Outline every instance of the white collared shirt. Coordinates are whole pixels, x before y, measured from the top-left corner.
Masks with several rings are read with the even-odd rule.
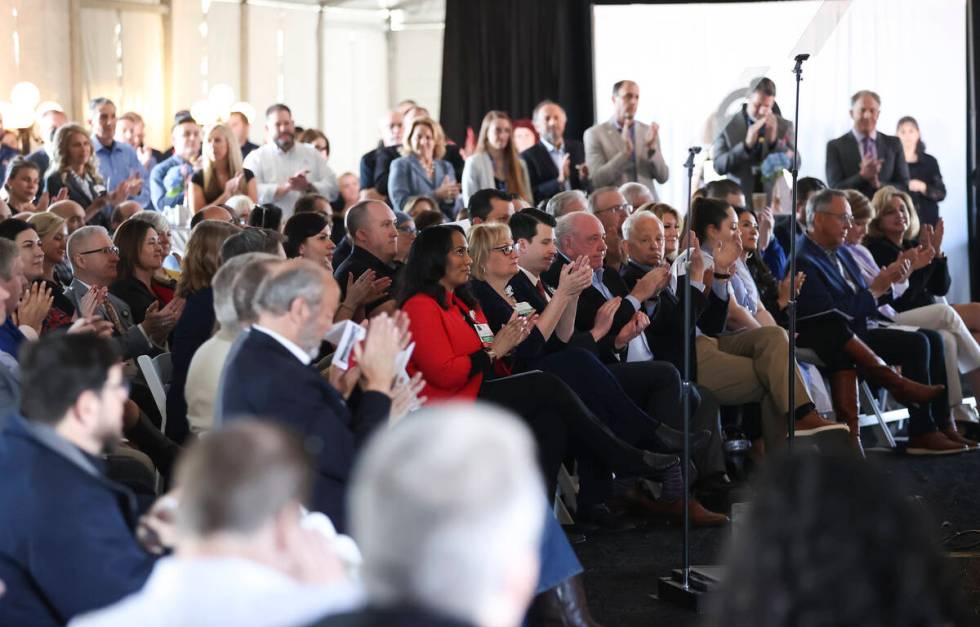
[[[278,333],[260,325],[253,323],[251,327],[253,331],[258,331],[267,335],[274,339],[284,347],[300,361],[304,365],[308,365],[312,362],[312,358],[309,353],[304,350],[299,346],[287,338]]]
[[[288,152],[284,152],[274,143],[267,143],[249,153],[244,162],[244,167],[253,172],[257,185],[259,203],[271,203],[281,208],[283,212],[283,223],[292,215],[295,202],[307,192],[291,190],[276,198],[275,193],[278,186],[287,182],[289,178],[304,170],[308,170],[307,179],[317,192],[331,201],[336,200],[339,190],[336,176],[322,156],[310,145],[301,143],[297,141]]]
[[[309,624],[326,615],[353,610],[363,603],[363,594],[349,583],[324,586],[304,585],[269,567],[248,559],[225,557],[192,558],[188,557],[167,557],[159,560],[141,590],[106,608],[78,617],[69,624],[75,627],[161,627],[177,625],[184,627],[207,627],[219,625],[234,625],[238,627],[281,627]]]

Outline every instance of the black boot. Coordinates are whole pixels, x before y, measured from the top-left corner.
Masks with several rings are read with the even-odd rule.
[[[674,453],[682,451],[683,447],[683,432],[675,429],[669,426],[665,423],[660,423],[654,433],[654,438],[660,453]],[[711,431],[692,429],[689,434],[690,450],[692,454],[702,450],[707,444],[711,436]]]
[[[536,596],[528,612],[528,624],[532,627],[601,627],[591,616],[587,602],[581,575],[576,575],[561,582],[556,586]]]

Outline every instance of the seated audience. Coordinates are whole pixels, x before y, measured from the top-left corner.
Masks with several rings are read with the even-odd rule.
[[[238,226],[238,222],[233,215],[231,210],[222,205],[211,205],[202,209],[194,214],[190,222],[190,228],[193,230],[197,225],[206,220],[229,223]]]
[[[618,190],[623,196],[627,203],[636,210],[643,205],[655,202],[648,188],[639,183],[632,182],[628,182],[619,186]]]
[[[378,201],[362,201],[353,207],[347,214],[348,237],[353,246],[351,253],[335,270],[334,277],[341,289],[342,298],[346,299],[347,291],[363,278],[364,282],[358,289],[366,289],[370,286],[370,300],[361,301],[362,308],[350,314],[356,320],[362,316],[370,318],[382,311],[391,312],[395,309],[393,294],[397,293],[401,266],[395,260],[398,241],[398,233],[395,223],[395,215],[387,205]],[[340,307],[348,307],[345,299]],[[364,277],[367,272],[374,274]]]
[[[950,417],[944,387],[933,378],[944,379],[943,342],[939,333],[923,329],[913,332],[883,327],[868,322],[878,319],[878,306],[891,301],[891,285],[904,279],[911,269],[908,260],[898,260],[877,275],[870,284],[866,282],[851,253],[843,247],[846,233],[853,219],[845,194],[836,190],[824,190],[812,196],[807,205],[808,236],[800,242],[798,266],[807,278],[800,291],[798,314],[802,317],[845,314],[852,333],[858,336],[883,360],[900,366],[904,377],[929,387],[923,388],[895,382],[890,390],[902,392],[895,397],[908,406],[910,419],[907,453],[918,455],[951,454],[967,450]],[[873,382],[894,380],[895,373],[875,357],[861,364],[865,371],[874,376]],[[829,366],[842,359],[850,362],[852,355],[827,356]],[[800,346],[812,346],[806,338],[807,326],[801,326]]]
[[[414,196],[408,198],[405,202],[404,207],[400,210],[414,218],[423,213],[430,211],[438,211],[438,205],[430,198],[423,196]]]
[[[120,627],[137,622],[144,625],[229,625],[259,627],[308,624],[323,615],[354,608],[360,596],[347,581],[331,540],[322,531],[305,527],[302,506],[308,495],[312,475],[304,450],[296,440],[275,426],[242,420],[212,435],[192,448],[181,461],[178,470],[179,494],[172,515],[175,540],[174,553],[157,561],[143,588],[109,607],[80,617],[71,624],[80,627]]]
[[[795,215],[779,214],[775,216],[774,230],[775,236],[786,255],[789,256],[791,236],[798,239],[806,233],[806,208],[809,198],[814,194],[827,188],[823,181],[813,177],[799,177],[797,184],[797,204]]]
[[[35,163],[23,157],[14,157],[7,165],[6,172],[6,179],[3,184],[3,192],[6,202],[12,213],[29,212],[43,212],[47,210],[50,200],[50,195],[46,192],[40,192],[41,182],[41,171]],[[63,188],[59,194],[54,197],[55,202],[66,199],[68,194],[67,189]]]
[[[221,420],[226,421],[245,415],[255,415],[287,426],[303,439],[305,447],[314,454],[316,470],[311,508],[326,514],[338,529],[346,528],[345,496],[356,451],[373,430],[387,420],[391,409],[396,357],[404,340],[395,320],[383,315],[370,320],[364,346],[356,348],[357,367],[345,371],[331,370],[329,381],[310,365],[325,333],[332,325],[340,294],[336,283],[326,270],[306,260],[295,259],[275,265],[257,289],[254,306],[258,316],[236,354],[229,358],[223,377]],[[351,395],[358,378],[362,379],[362,387]]]
[[[242,157],[236,140],[231,130],[226,125],[218,124],[207,130],[203,151],[202,167],[194,172],[191,178],[192,192],[190,199],[191,210],[196,213],[208,205],[220,205],[237,195],[246,195],[254,203],[257,199],[257,189],[253,173],[249,170],[242,167]]]
[[[332,254],[336,247],[331,238],[331,226],[326,217],[318,213],[307,213],[295,213],[286,223],[283,230],[284,241],[283,246],[288,258],[303,257],[332,272]]]
[[[584,136],[586,159],[591,182],[594,187],[617,186],[630,181],[641,183],[649,189],[654,200],[658,200],[654,180],[662,184],[668,180],[669,170],[660,147],[659,125],[653,122],[648,125],[635,119],[640,93],[638,84],[629,80],[623,80],[614,84],[612,89],[613,117],[586,130]]]
[[[233,196],[225,201],[223,205],[231,210],[233,217],[238,224],[247,224],[250,212],[255,205],[254,200],[248,196],[243,194],[239,194]]]
[[[588,170],[585,161],[584,148],[580,140],[564,138],[564,134],[567,118],[565,111],[557,103],[545,99],[535,107],[532,117],[534,126],[541,140],[520,153],[528,169],[529,181],[535,203],[546,202],[557,193],[574,189],[589,192]]]
[[[64,276],[63,272],[67,267],[67,228],[64,220],[52,212],[32,215],[27,222],[36,230],[40,243],[40,248],[44,254],[42,262],[42,273],[40,280],[50,289],[53,299],[52,309],[45,324],[45,331],[69,325],[76,313],[73,305],[64,293],[64,289],[71,281],[71,274]]]
[[[512,198],[509,194],[491,188],[480,190],[472,195],[467,210],[469,215],[469,219],[473,225],[488,223],[506,224],[511,216],[515,213]]]
[[[931,155],[925,152],[925,145],[921,140],[919,128],[916,118],[905,116],[898,121],[896,133],[902,145],[904,156],[909,169],[910,178],[908,188],[914,202],[914,206],[922,223],[935,227],[939,218],[939,210],[938,203],[946,198],[946,189],[937,160]]]
[[[330,200],[337,198],[338,188],[336,177],[321,154],[310,145],[296,141],[296,132],[291,111],[285,104],[275,103],[266,110],[266,131],[269,142],[250,153],[243,165],[255,174],[259,204],[273,203],[280,208],[285,218],[292,215],[295,203],[303,194],[318,193]]]
[[[394,262],[398,264],[404,264],[407,259],[411,247],[414,241],[417,236],[418,230],[414,221],[410,215],[400,211],[395,211],[395,226],[398,233],[398,237]]]
[[[344,222],[347,211],[359,201],[361,197],[359,183],[356,175],[350,172],[346,172],[338,178],[339,192],[337,199],[329,205],[332,212],[332,216],[334,228],[340,227],[337,233],[333,235],[334,242],[339,242],[346,234],[344,227]]]
[[[27,338],[18,326],[15,315],[26,285],[23,273],[23,261],[19,250],[13,240],[0,237],[0,290],[3,294],[0,314],[4,315],[0,329],[0,371],[3,375],[4,381],[0,389],[4,393],[0,400],[20,400],[20,382],[19,367],[17,363],[20,348]],[[0,420],[8,411],[18,407],[16,403],[0,404]]]
[[[731,544],[727,570],[738,575],[727,578],[713,609],[712,627],[787,627],[803,625],[858,625],[901,627],[968,624],[956,576],[938,544],[934,522],[928,520],[923,507],[898,489],[893,477],[858,460],[809,455],[787,456],[767,470],[737,542]],[[801,503],[820,504],[815,507],[799,507]]]
[[[85,223],[103,226],[108,226],[112,206],[127,199],[135,185],[143,185],[135,179],[124,179],[110,192],[102,175],[99,171],[99,161],[93,150],[91,140],[83,127],[73,123],[68,123],[59,128],[55,136],[50,168],[46,173],[45,190],[50,196],[60,196],[63,189],[68,189],[67,198],[85,209]]]
[[[668,203],[654,203],[637,207],[636,212],[647,210],[651,211],[661,222],[664,240],[664,252],[663,259],[671,264],[679,253],[679,246],[680,234],[683,229],[683,219],[678,211]]]
[[[21,415],[7,415],[0,438],[0,470],[5,478],[0,487],[0,578],[8,589],[0,601],[0,623],[7,625],[61,625],[82,613],[114,603],[144,586],[155,559],[138,544],[134,533],[138,515],[134,493],[105,477],[104,450],[122,437],[124,408],[128,387],[112,343],[91,334],[49,335],[25,347],[20,361],[22,384]]]
[[[134,322],[138,324],[144,321],[146,312],[155,303],[158,309],[168,304],[156,294],[153,286],[155,274],[163,267],[163,251],[157,232],[149,222],[140,220],[129,220],[122,225],[116,233],[113,241],[118,252],[117,277],[108,290],[127,304],[132,312]]]
[[[184,305],[183,301],[176,299],[162,308],[152,304],[145,312],[143,322],[135,323],[134,314],[125,301],[108,292],[108,288],[118,277],[119,253],[104,227],[88,226],[79,229],[69,237],[67,250],[74,272],[74,278],[64,292],[78,311],[83,311],[94,304],[95,315],[112,323],[113,335],[117,344],[117,351],[128,360],[144,354],[157,354],[167,341],[167,337],[176,324]]]
[[[368,606],[353,613],[325,618],[317,627],[384,625],[502,627],[518,627],[522,622],[540,580],[554,577],[547,562],[539,557],[541,544],[548,541],[548,528],[543,530],[540,503],[544,492],[535,468],[535,446],[530,433],[514,419],[496,409],[455,407],[437,412],[427,410],[369,444],[358,464],[351,492],[352,529],[364,556],[362,573]],[[586,605],[581,605],[576,616],[566,611],[554,616],[535,616],[529,624],[543,624],[548,617],[556,624],[594,625]],[[584,599],[577,576],[551,594],[569,609]],[[485,496],[479,499],[471,498],[476,490]],[[389,460],[400,459],[397,471]]]
[[[403,211],[407,198],[415,196],[423,196],[431,199],[448,218],[453,219],[461,208],[460,189],[452,164],[442,159],[446,154],[446,144],[442,129],[435,121],[427,117],[414,117],[405,135],[400,157],[391,162],[387,190],[394,209]]]
[[[148,222],[156,230],[163,257],[163,267],[154,273],[154,292],[166,303],[173,299],[176,286],[176,280],[180,275],[181,256],[177,251],[173,250],[171,226],[163,214],[152,210],[144,210],[133,215],[130,219]]]
[[[174,151],[172,156],[156,165],[150,173],[151,197],[154,209],[165,214],[172,224],[179,225],[180,221],[177,217],[177,208],[185,204],[185,194],[191,193],[189,182],[200,161],[201,149],[201,131],[196,121],[188,116],[177,120],[171,130]]]
[[[876,128],[881,106],[881,98],[876,92],[861,89],[852,96],[850,113],[854,127],[842,136],[827,143],[826,162],[827,184],[834,189],[856,189],[871,198],[882,186],[891,185],[903,190],[908,189],[909,179],[909,170],[901,143],[898,138],[878,132]]]
[[[258,204],[253,207],[248,217],[248,226],[263,228],[278,232],[281,228],[283,215],[283,210],[275,204]]]
[[[758,228],[756,246],[753,255],[757,255],[766,264],[777,279],[781,280],[786,277],[788,267],[787,254],[783,249],[777,237],[773,237],[773,231],[775,219],[772,208],[765,207],[758,211],[752,211]],[[724,200],[738,212],[742,207],[748,207],[745,196],[736,182],[729,179],[720,179],[708,183],[705,187],[704,197]]]
[[[588,198],[581,190],[567,190],[569,191],[560,192],[548,200],[546,207],[546,211],[556,219],[573,212],[587,210]]]
[[[616,187],[602,187],[597,189],[588,197],[588,212],[597,217],[602,224],[604,231],[604,238],[606,245],[606,253],[603,265],[618,274],[626,260],[626,249],[623,237],[622,226],[626,219],[632,212],[634,207],[628,203],[622,193]]]
[[[243,159],[249,155],[254,150],[259,146],[249,141],[250,125],[250,121],[243,112],[234,110],[230,113],[226,124],[233,132],[240,148],[241,154]]]
[[[75,309],[67,299],[60,299],[58,308],[53,307],[55,295],[61,296],[61,288],[56,284],[47,284],[44,278],[44,265],[45,253],[36,227],[25,221],[14,218],[0,222],[0,238],[8,239],[16,243],[22,262],[20,274],[24,283],[24,300],[17,305],[15,313],[20,330],[28,334],[31,339],[36,339],[42,332],[70,324]]]
[[[879,313],[901,324],[938,331],[943,341],[948,402],[956,420],[974,421],[976,414],[975,407],[963,403],[963,393],[960,377],[961,369],[972,390],[980,390],[980,346],[959,311],[969,312],[976,304],[951,305],[921,297],[902,302],[908,292],[923,289],[921,270],[915,266],[931,265],[937,256],[933,253],[937,247],[941,250],[943,224],[940,218],[937,229],[929,240],[929,249],[911,246],[898,255],[909,260],[912,274],[903,281],[892,285],[892,304],[879,307]],[[876,258],[862,242],[876,216],[876,209],[869,200],[856,190],[845,190],[855,221],[847,231],[845,248],[851,253],[866,282],[872,282],[881,271]],[[875,228],[883,239],[885,231],[899,232],[901,216],[912,216],[903,209],[896,211],[890,202],[885,208],[890,215]],[[920,306],[909,307],[909,301],[920,300]],[[883,245],[884,254],[889,258],[888,247]]]
[[[427,210],[416,214],[414,220],[416,228],[419,232],[428,227],[441,225],[447,223],[447,219],[444,213],[438,210]]]
[[[509,115],[502,111],[490,111],[483,117],[475,152],[467,158],[464,166],[462,184],[462,203],[468,206],[470,197],[479,190],[492,189],[529,200],[532,198],[527,166],[518,153],[512,140],[512,124]]]
[[[115,234],[121,224],[137,213],[143,210],[135,201],[125,201],[116,205],[111,212],[109,231]]]
[[[377,165],[379,157],[387,147],[398,147],[402,144],[403,113],[395,108],[387,113],[381,116],[378,121],[378,126],[381,139],[376,147],[362,155],[359,166],[360,179],[359,186],[363,191],[371,190],[375,193],[379,193],[375,186]]]
[[[192,231],[182,264],[183,271],[176,287],[176,296],[187,301],[170,337],[172,373],[170,386],[167,392],[167,416],[166,435],[179,444],[183,444],[189,436],[189,427],[186,416],[187,408],[184,392],[187,374],[193,353],[212,335],[215,323],[213,296],[211,282],[220,264],[219,254],[225,240],[240,231],[239,227],[225,222],[205,220]]]
[[[122,200],[130,199],[136,201],[141,207],[148,208],[150,204],[150,191],[147,180],[147,172],[143,167],[135,151],[129,144],[114,139],[117,125],[116,108],[112,101],[104,97],[96,97],[88,103],[88,120],[91,131],[91,144],[100,177],[104,182],[105,189],[115,196],[118,194],[118,201],[112,201],[110,205]],[[48,189],[49,193],[54,195],[55,191]],[[47,174],[51,172],[50,167]]]
[[[250,252],[261,252],[273,255],[284,260],[286,256],[283,247],[283,236],[279,233],[268,229],[254,228],[242,230],[228,238],[221,246],[220,257],[223,263],[236,256]]]
[[[48,208],[48,211],[64,219],[67,227],[69,236],[78,229],[85,225],[85,211],[78,203],[71,200],[62,200],[51,203]]]

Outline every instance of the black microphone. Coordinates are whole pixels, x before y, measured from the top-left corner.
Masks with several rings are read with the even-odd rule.
[[[685,168],[693,168],[695,156],[697,154],[702,150],[701,146],[693,146],[688,148],[689,155],[684,165]]]
[[[803,53],[795,56],[796,63],[793,72],[800,75],[802,71],[802,65],[803,61],[808,60],[811,55],[807,53]]]

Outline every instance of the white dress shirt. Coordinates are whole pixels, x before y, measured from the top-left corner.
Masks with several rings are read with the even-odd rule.
[[[278,186],[287,182],[289,178],[304,170],[308,170],[307,179],[315,189],[310,191],[323,195],[330,201],[336,200],[339,190],[336,176],[322,156],[310,145],[296,142],[288,152],[284,152],[274,143],[267,143],[249,153],[244,162],[244,167],[253,172],[257,183],[258,201],[263,204],[269,203],[274,204],[283,210],[283,222],[292,215],[295,202],[307,192],[291,190],[276,198],[275,193]]]
[[[209,627],[231,625],[238,627],[285,627],[309,624],[326,615],[353,610],[363,603],[363,594],[347,583],[325,586],[304,585],[271,568],[251,560],[229,557],[190,558],[186,557],[167,557],[159,560],[141,590],[106,608],[79,616],[69,624],[73,627]]]
[[[252,324],[252,331],[258,331],[267,335],[274,339],[296,357],[304,366],[309,365],[312,361],[312,356],[301,347],[282,335],[276,332],[257,324]]]

